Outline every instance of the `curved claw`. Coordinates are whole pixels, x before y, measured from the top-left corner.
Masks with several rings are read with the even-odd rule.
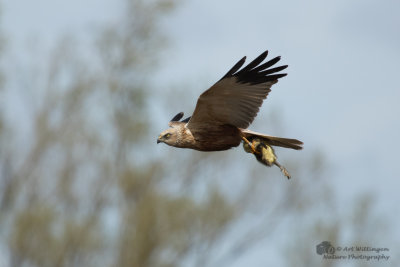
[[[260,152],[256,150],[256,149],[253,143],[250,142],[246,137],[242,136],[242,140],[248,144],[251,149],[254,155],[255,154],[260,154]]]

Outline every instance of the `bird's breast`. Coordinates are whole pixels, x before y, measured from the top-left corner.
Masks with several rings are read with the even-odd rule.
[[[234,126],[230,125],[197,125],[189,129],[187,127],[184,132],[185,139],[190,143],[190,148],[202,151],[217,151],[226,150],[230,148],[235,147],[239,145],[241,141],[240,132],[238,128]]]

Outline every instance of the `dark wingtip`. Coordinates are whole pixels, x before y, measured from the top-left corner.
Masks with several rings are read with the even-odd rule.
[[[261,54],[246,66],[241,70],[239,71],[243,73],[251,70],[258,66],[262,61],[264,61],[268,54],[268,50],[267,50]]]
[[[262,54],[262,55],[266,55],[264,56],[267,57],[269,52],[268,50],[264,51]]]
[[[180,112],[174,116],[171,120],[172,121],[179,121],[184,115],[184,113],[182,112]]]
[[[182,122],[186,123],[189,122],[190,118],[191,120],[191,116],[181,121]]]
[[[233,75],[242,67],[246,60],[246,56],[245,56],[237,62],[224,76],[219,80],[221,80],[225,78],[229,77]]]
[[[257,84],[266,82],[271,81],[275,82],[280,78],[285,76],[288,74],[281,74],[277,72],[287,69],[288,65],[279,66],[274,68],[270,68],[273,66],[281,59],[281,56],[278,56],[264,63],[261,63],[267,58],[269,51],[265,50],[264,52],[260,54],[257,58],[252,61],[246,66],[241,69],[239,69],[243,66],[247,56],[244,57],[233,66],[220,80],[226,78],[235,76],[238,80],[238,82],[243,83]]]
[[[244,57],[239,60],[235,65],[234,67],[239,66],[239,68],[244,64],[247,58],[245,55]],[[233,67],[232,69],[234,69]]]

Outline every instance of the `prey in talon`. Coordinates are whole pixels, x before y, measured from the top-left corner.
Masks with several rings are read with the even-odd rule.
[[[288,65],[276,65],[282,59],[278,56],[266,61],[269,51],[265,51],[245,66],[246,56],[239,60],[226,74],[207,90],[202,93],[199,97],[192,115],[182,120],[184,113],[180,112],[173,117],[168,124],[169,128],[161,132],[157,139],[157,143],[163,143],[173,147],[191,149],[209,152],[227,150],[238,146],[243,142],[246,151],[255,155],[256,159],[267,166],[277,165],[286,176],[291,178],[286,169],[277,162],[273,147],[280,147],[297,150],[301,150],[303,145],[301,141],[296,139],[273,136],[253,131],[248,128],[254,120],[263,102],[271,91],[272,86],[288,74],[280,72],[286,69]]]
[[[244,150],[248,153],[254,154],[254,155],[259,162],[269,167],[273,165],[275,165],[279,167],[284,175],[289,179],[291,178],[290,174],[289,173],[284,166],[281,165],[277,160],[274,149],[269,145],[267,140],[263,140],[259,138],[250,138],[249,140],[243,141],[243,146]]]

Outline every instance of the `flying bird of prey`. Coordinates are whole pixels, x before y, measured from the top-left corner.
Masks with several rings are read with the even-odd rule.
[[[279,72],[287,68],[288,65],[273,67],[281,58],[276,57],[262,64],[268,54],[267,50],[259,56],[246,66],[240,69],[245,64],[246,56],[238,62],[216,83],[200,95],[192,116],[180,121],[184,115],[182,111],[174,116],[169,123],[170,128],[162,132],[157,139],[157,143],[163,142],[168,145],[180,148],[188,148],[203,151],[223,151],[237,146],[243,141],[246,145],[245,150],[254,154],[262,163],[263,152],[262,148],[267,149],[276,146],[300,150],[303,144],[300,140],[265,135],[246,129],[253,121],[257,114],[272,85],[278,82],[278,79],[288,74]],[[275,158],[268,166],[277,161],[272,149],[272,154]],[[255,144],[253,140],[259,140]]]

